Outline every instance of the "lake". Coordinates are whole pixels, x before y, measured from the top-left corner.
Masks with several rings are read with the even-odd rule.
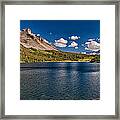
[[[62,62],[45,62],[41,63],[33,63],[27,64],[23,63],[19,66],[21,67],[20,72],[20,99],[23,100],[99,100],[100,98],[100,63],[91,63],[71,62],[66,63]]]

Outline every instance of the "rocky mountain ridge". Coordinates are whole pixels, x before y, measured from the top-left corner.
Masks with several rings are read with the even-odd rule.
[[[37,50],[54,50],[58,51],[58,49],[53,45],[52,45],[45,39],[40,36],[36,36],[38,35],[32,33],[31,29],[27,28],[28,29],[23,29],[20,33],[20,44],[24,46],[26,48],[33,48]]]

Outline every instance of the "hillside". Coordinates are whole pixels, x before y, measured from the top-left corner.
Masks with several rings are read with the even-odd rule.
[[[27,29],[23,29],[20,33],[20,62],[23,63],[41,62],[100,62],[100,56],[98,55],[89,55],[78,53],[64,52],[59,50],[53,45],[52,45],[45,39],[40,36],[38,36],[32,33],[32,32],[29,28]]]
[[[57,48],[49,43],[48,41],[40,36],[36,36],[38,35],[32,33],[32,32],[29,28],[27,29],[23,29],[20,33],[20,44],[22,45],[26,48],[33,48],[39,50],[56,50],[57,52]]]
[[[50,50],[37,50],[33,48],[25,48],[22,44],[20,47],[20,59],[21,63],[25,63],[40,62],[88,62],[92,61],[93,62],[99,62],[100,59],[98,55],[88,55],[77,53],[64,52],[60,51]]]

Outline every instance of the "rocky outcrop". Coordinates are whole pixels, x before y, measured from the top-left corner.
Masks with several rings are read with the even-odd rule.
[[[39,50],[54,50],[58,51],[57,48],[53,45],[52,45],[45,39],[40,36],[36,36],[38,35],[32,33],[32,32],[28,27],[27,29],[23,29],[20,33],[20,44],[27,48],[33,48]]]

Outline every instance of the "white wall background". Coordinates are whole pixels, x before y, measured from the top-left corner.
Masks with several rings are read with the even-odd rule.
[[[26,6],[22,5],[6,5],[5,10],[5,70],[6,68],[5,75],[5,114],[8,115],[114,115],[115,113],[115,23],[115,5],[68,5],[70,6],[62,5],[53,5],[55,6],[49,5],[30,5]],[[101,26],[100,25],[101,51],[101,63],[100,70],[101,68],[100,74],[101,100],[86,100],[64,101],[66,100],[61,101],[51,100],[52,101],[36,100],[26,100],[20,101],[20,69],[19,62],[20,64],[19,58],[20,54],[19,47],[19,38],[20,24],[20,20],[57,20],[55,19],[61,20],[100,20]]]

